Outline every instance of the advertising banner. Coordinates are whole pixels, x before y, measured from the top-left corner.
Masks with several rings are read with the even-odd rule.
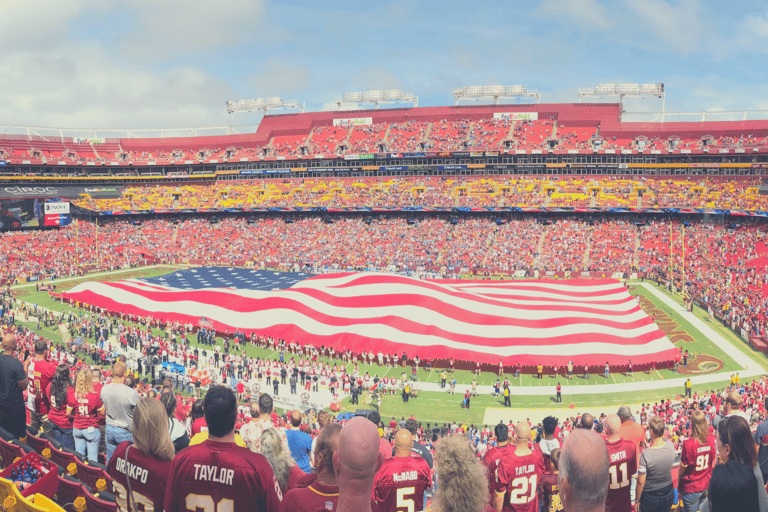
[[[74,187],[40,186],[29,187],[19,186],[9,186],[7,187],[0,187],[0,199],[21,198],[80,198],[80,194],[86,193],[95,198],[119,198],[122,194],[122,187]]]
[[[534,120],[538,120],[538,112],[519,112],[511,113],[513,112],[503,113],[494,113],[494,120],[509,120],[513,121]]]
[[[367,117],[365,118],[357,118],[335,119],[333,121],[333,126],[338,127],[361,126],[372,125],[372,117]]]
[[[63,214],[70,214],[70,203],[67,201],[60,202],[44,202],[44,215]]]

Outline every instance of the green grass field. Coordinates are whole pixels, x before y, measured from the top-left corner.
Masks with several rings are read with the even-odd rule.
[[[666,398],[673,398],[683,390],[670,388],[622,393],[603,393],[568,395],[569,387],[632,382],[639,383],[669,379],[682,376],[670,370],[660,370],[652,374],[637,372],[632,377],[614,373],[606,380],[602,373],[602,368],[594,368],[589,380],[578,374],[570,382],[563,377],[545,376],[542,380],[526,374],[515,380],[509,375],[513,388],[512,405],[517,419],[529,409],[546,408],[569,410],[571,403],[576,408],[610,406],[626,403],[632,404],[652,402]],[[419,397],[404,404],[399,395],[386,396],[383,400],[381,413],[384,418],[414,415],[422,421],[439,422],[458,420],[476,424],[482,423],[486,408],[503,408],[503,399],[490,396],[480,396],[473,399],[471,410],[460,408],[462,395],[451,396],[446,392],[419,391]],[[693,391],[701,392],[728,385],[728,374],[741,370],[740,366],[678,314],[642,287],[631,287],[631,293],[644,297],[678,326],[676,331],[690,334],[688,341],[678,342],[693,355],[706,354],[722,361],[723,380]],[[175,267],[137,269],[95,277],[84,277],[72,281],[60,282],[57,291],[62,291],[89,280],[112,281],[131,278],[158,276],[174,271]],[[34,286],[19,285],[14,288],[21,300],[57,311],[75,310],[71,306],[49,299],[47,292],[34,292]],[[716,321],[711,326],[724,337],[763,362],[768,360],[764,354],[756,354],[737,336]],[[373,376],[400,376],[403,368],[360,364],[361,373],[367,371]],[[253,346],[247,346],[246,351],[250,357],[277,358],[277,353]],[[422,367],[418,375],[420,381],[439,383],[439,370],[428,373]],[[468,371],[456,370],[455,375],[458,384],[470,384],[474,375]],[[491,385],[497,381],[497,374],[483,373],[477,379],[479,384]],[[525,393],[526,388],[550,388],[553,395],[531,395]],[[563,386],[563,403],[554,403],[554,388],[558,380]],[[45,337],[57,342],[62,341],[58,329],[52,327],[44,331]],[[342,403],[342,410],[352,411],[363,407],[362,398],[360,406],[350,404],[347,398]],[[706,312],[696,308],[695,315],[709,324]],[[29,328],[36,329],[36,325],[26,324]],[[680,298],[669,295],[679,302]]]

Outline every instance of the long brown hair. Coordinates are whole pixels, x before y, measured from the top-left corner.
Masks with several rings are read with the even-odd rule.
[[[164,406],[158,400],[150,398],[143,398],[136,406],[133,413],[133,437],[135,446],[141,450],[145,455],[162,460],[171,460],[175,455],[175,449],[169,433],[169,419]]]
[[[752,435],[747,421],[741,417],[736,415],[732,415],[724,418],[718,425],[718,434],[720,441],[723,445],[729,445],[730,451],[729,460],[735,460],[743,463],[753,470],[757,462],[757,453]]]
[[[692,436],[698,440],[700,444],[704,445],[707,444],[707,439],[709,435],[709,424],[703,411],[697,410],[691,414],[691,430]]]

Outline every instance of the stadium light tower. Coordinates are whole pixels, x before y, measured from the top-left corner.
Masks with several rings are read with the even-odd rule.
[[[612,83],[610,84],[599,84],[592,88],[579,88],[579,95],[580,102],[586,97],[599,98],[603,98],[607,96],[618,96],[620,107],[620,121],[625,113],[624,109],[623,102],[625,97],[635,97],[642,98],[654,97],[662,99],[662,123],[664,119],[665,103],[664,83],[650,84],[620,84]]]
[[[418,107],[418,97],[412,93],[401,90],[383,90],[374,90],[363,92],[344,93],[340,99],[336,100],[338,110],[342,110],[342,107],[358,107],[369,104],[374,104],[377,110],[381,104],[408,103],[412,103],[414,107]]]
[[[511,100],[531,97],[536,99],[536,103],[540,103],[540,95],[538,90],[528,91],[527,86],[517,85],[511,85],[507,86],[499,85],[492,85],[490,86],[469,86],[454,90],[453,95],[456,100],[456,105],[459,105],[460,100],[477,101],[482,99],[493,98],[493,104],[498,105],[500,99]]]
[[[265,115],[269,114],[271,110],[299,109],[302,114],[304,111],[304,105],[295,100],[286,101],[279,97],[271,97],[269,98],[262,98],[246,100],[230,101],[226,101],[227,111],[230,115],[230,127],[232,123],[233,114],[236,112],[245,112],[264,111]]]

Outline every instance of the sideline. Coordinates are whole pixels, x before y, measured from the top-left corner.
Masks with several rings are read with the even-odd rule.
[[[129,272],[162,268],[167,268],[170,270],[181,268],[182,266],[162,264],[147,266],[139,267],[132,267],[132,268],[88,274],[81,276],[70,277],[51,280],[47,281],[43,280],[20,284],[13,285],[10,287],[12,290],[26,288],[34,286],[38,284],[55,284],[72,281],[88,279],[94,277],[110,275]]]

